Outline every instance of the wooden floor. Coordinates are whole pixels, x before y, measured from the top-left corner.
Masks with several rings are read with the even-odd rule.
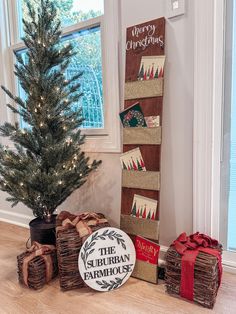
[[[222,285],[220,289],[214,310],[208,310],[186,301],[167,295],[163,284],[155,285],[151,284],[131,278],[124,286],[117,290],[106,293],[99,293],[87,288],[66,292],[61,292],[57,279],[45,287],[40,291],[32,291],[19,285],[17,281],[16,266],[16,256],[25,249],[25,245],[28,235],[28,230],[20,227],[0,222],[0,314],[32,314],[36,314],[40,313],[45,314],[51,313],[64,314],[66,313],[71,314],[75,313],[84,314],[117,313],[121,314],[130,313],[157,313],[170,314],[179,313],[184,314],[207,313],[236,314],[236,275],[224,273]]]

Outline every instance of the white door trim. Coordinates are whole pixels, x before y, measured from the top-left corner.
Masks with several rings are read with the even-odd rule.
[[[225,0],[199,0],[194,2],[195,7],[194,56],[194,114],[193,147],[193,232],[198,231],[209,235],[216,239],[220,239],[220,197],[221,193],[220,180],[222,147],[223,113],[224,91],[224,44],[226,3]],[[236,254],[228,251],[223,251],[223,263],[228,271],[235,271],[236,263]]]
[[[194,59],[194,114],[193,147],[193,225],[194,231],[199,231],[208,234],[217,238],[219,237],[219,218],[220,190],[220,152],[221,148],[220,144],[221,133],[221,129],[223,90],[223,66],[224,20],[224,0],[199,0],[194,2],[195,6]]]

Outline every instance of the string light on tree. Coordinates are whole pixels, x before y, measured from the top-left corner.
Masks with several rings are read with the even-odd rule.
[[[70,138],[68,138],[66,141],[67,145],[69,145],[74,141]]]

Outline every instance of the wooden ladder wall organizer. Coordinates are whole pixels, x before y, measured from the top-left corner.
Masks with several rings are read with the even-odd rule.
[[[165,21],[164,17],[144,23],[127,28],[126,51],[125,95],[124,109],[125,109],[138,101],[145,116],[160,116],[160,127],[151,128],[145,127],[135,128],[123,128],[123,153],[138,147],[139,146],[147,171],[136,171],[122,170],[122,191],[121,214],[121,229],[130,235],[133,240],[138,235],[149,239],[157,243],[159,242],[160,180],[161,135],[163,100],[163,87],[164,83],[163,78],[159,78],[145,81],[138,81],[137,77],[139,70],[142,56],[153,56],[164,55]],[[131,216],[131,211],[134,194],[154,199],[158,201],[157,214],[155,220],[138,218]],[[157,265],[137,260],[135,268],[132,276],[141,279],[157,284],[158,276],[158,269]]]

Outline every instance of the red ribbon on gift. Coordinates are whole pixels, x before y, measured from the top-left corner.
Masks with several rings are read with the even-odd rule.
[[[181,276],[180,293],[181,297],[185,298],[189,300],[193,301],[194,293],[194,268],[195,262],[199,252],[203,252],[215,256],[218,260],[218,270],[219,278],[218,287],[220,286],[221,282],[222,273],[222,269],[221,254],[219,250],[215,249],[219,245],[218,241],[204,234],[201,234],[198,232],[189,236],[184,232],[173,242],[171,246],[173,246],[180,255],[182,255],[181,264]]]

